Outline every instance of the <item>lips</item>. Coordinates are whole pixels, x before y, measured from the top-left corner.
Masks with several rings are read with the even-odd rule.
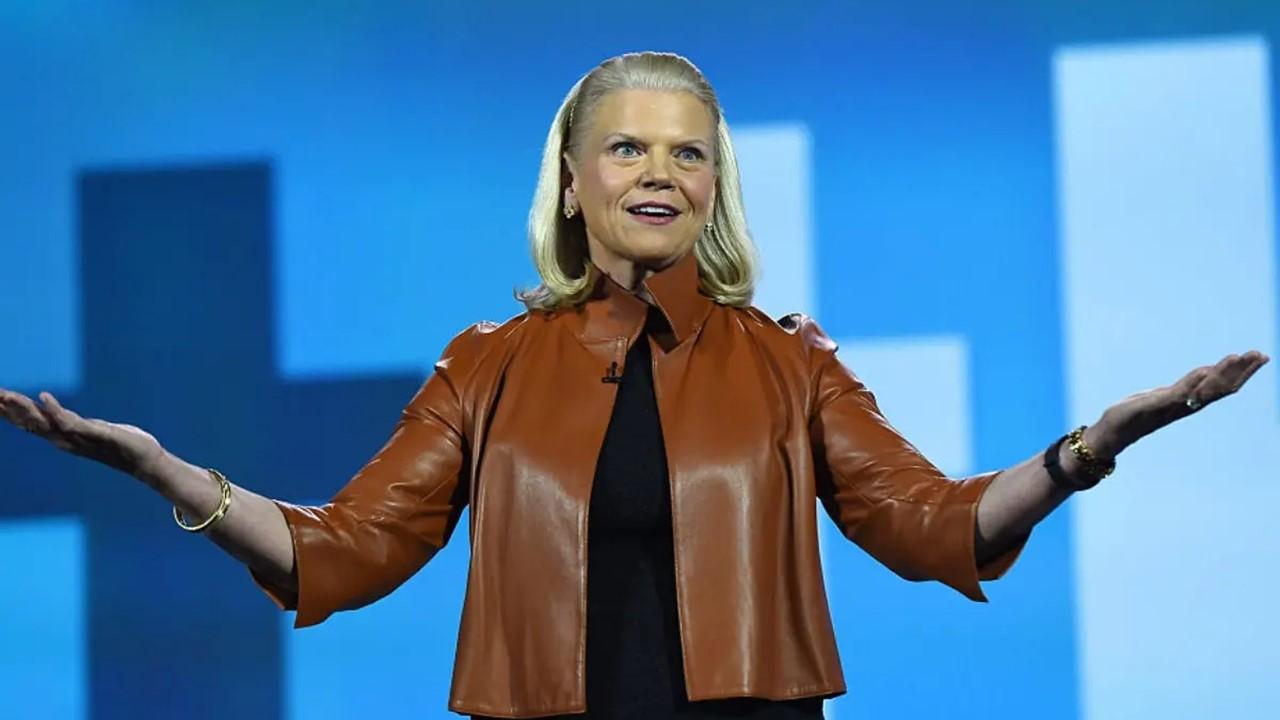
[[[670,204],[653,201],[646,201],[626,207],[626,211],[634,215],[648,217],[673,217],[680,214],[680,210]]]
[[[645,201],[628,207],[627,211],[637,223],[652,226],[665,226],[672,225],[680,214],[680,211],[670,204],[653,201]]]

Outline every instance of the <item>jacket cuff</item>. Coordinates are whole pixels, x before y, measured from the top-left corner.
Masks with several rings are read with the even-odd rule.
[[[295,565],[298,578],[298,588],[296,592],[277,585],[251,568],[249,573],[253,582],[262,591],[283,611],[297,610],[294,629],[318,624],[332,613],[318,607],[315,596],[316,592],[308,588],[305,583],[309,577],[305,570],[311,564],[306,544],[299,541],[299,531],[309,523],[314,524],[318,522],[306,509],[284,501],[271,499],[281,512],[289,529],[294,551]]]
[[[1030,537],[1030,531],[1013,542],[1009,548],[980,567],[977,563],[976,545],[977,511],[981,498],[1000,471],[996,471],[974,476],[965,479],[968,501],[960,506],[966,515],[966,521],[962,524],[964,536],[963,541],[959,546],[965,548],[963,556],[957,559],[954,575],[949,579],[942,580],[975,602],[989,602],[979,582],[995,580],[1003,576],[1017,560]]]

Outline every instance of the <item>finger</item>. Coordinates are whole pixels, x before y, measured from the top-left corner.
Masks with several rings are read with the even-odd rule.
[[[1206,404],[1220,398],[1226,394],[1229,387],[1227,380],[1222,372],[1212,372],[1202,380],[1202,382],[1192,390],[1192,394],[1203,403]]]
[[[1247,378],[1260,367],[1262,363],[1260,354],[1252,352],[1240,356],[1233,362],[1224,367],[1219,373],[1222,388],[1227,392],[1233,392],[1240,387]]]
[[[47,417],[30,398],[20,393],[9,392],[7,396],[6,409],[6,417],[17,426],[27,431],[43,435],[51,431],[51,426]]]
[[[1268,360],[1264,357],[1260,357],[1245,365],[1241,370],[1238,377],[1233,384],[1231,392],[1238,391]]]
[[[19,411],[16,401],[9,399],[5,394],[0,394],[0,417],[17,426],[18,422],[17,415]]]
[[[1236,392],[1260,365],[1260,361],[1250,354],[1228,356],[1192,391],[1196,397],[1206,404]]]
[[[16,417],[18,413],[25,413],[23,401],[26,400],[29,404],[30,400],[21,394],[11,391],[0,392],[0,410],[7,410],[10,416]]]
[[[1228,354],[1212,367],[1215,372],[1219,372],[1229,367],[1238,361],[1241,356],[1234,354]]]
[[[1209,376],[1222,376],[1231,372],[1242,365],[1251,361],[1251,356],[1247,353],[1243,355],[1231,354],[1225,356],[1209,368]]]
[[[1174,385],[1174,389],[1177,394],[1184,397],[1193,392],[1210,374],[1213,370],[1213,366],[1202,366],[1191,371],[1181,379]]]
[[[47,414],[55,428],[64,433],[71,433],[81,424],[83,419],[75,413],[64,408],[50,392],[41,392],[39,397],[45,404]]]

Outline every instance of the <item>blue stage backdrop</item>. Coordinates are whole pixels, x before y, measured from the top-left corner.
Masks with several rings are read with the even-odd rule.
[[[144,426],[187,461],[217,467],[248,489],[297,502],[324,502],[378,449],[449,337],[477,319],[503,320],[521,311],[510,290],[535,282],[523,231],[547,123],[572,82],[601,59],[627,50],[664,49],[688,55],[717,86],[739,149],[750,221],[765,261],[758,304],[773,315],[811,312],[841,343],[841,358],[876,391],[891,421],[951,474],[1011,466],[1131,392],[1171,382],[1190,368],[1251,347],[1276,355],[1275,107],[1280,6],[1268,0],[735,2],[566,3],[226,2],[0,3],[0,385],[33,394],[47,388],[80,413]],[[1277,612],[1280,394],[1270,365],[1239,395],[1130,449],[1103,487],[1072,500],[1036,529],[1021,561],[978,605],[939,585],[904,582],[866,557],[822,518],[824,566],[849,693],[826,704],[828,718],[1280,718],[1280,616]],[[388,599],[299,632],[251,583],[244,569],[203,539],[177,531],[164,502],[132,480],[0,427],[0,716],[18,718],[444,718],[468,558],[466,532]]]

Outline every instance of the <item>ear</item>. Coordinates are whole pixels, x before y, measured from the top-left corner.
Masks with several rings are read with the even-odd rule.
[[[574,163],[568,153],[562,153],[562,184],[565,188],[566,198],[571,197],[576,194],[576,175]]]

